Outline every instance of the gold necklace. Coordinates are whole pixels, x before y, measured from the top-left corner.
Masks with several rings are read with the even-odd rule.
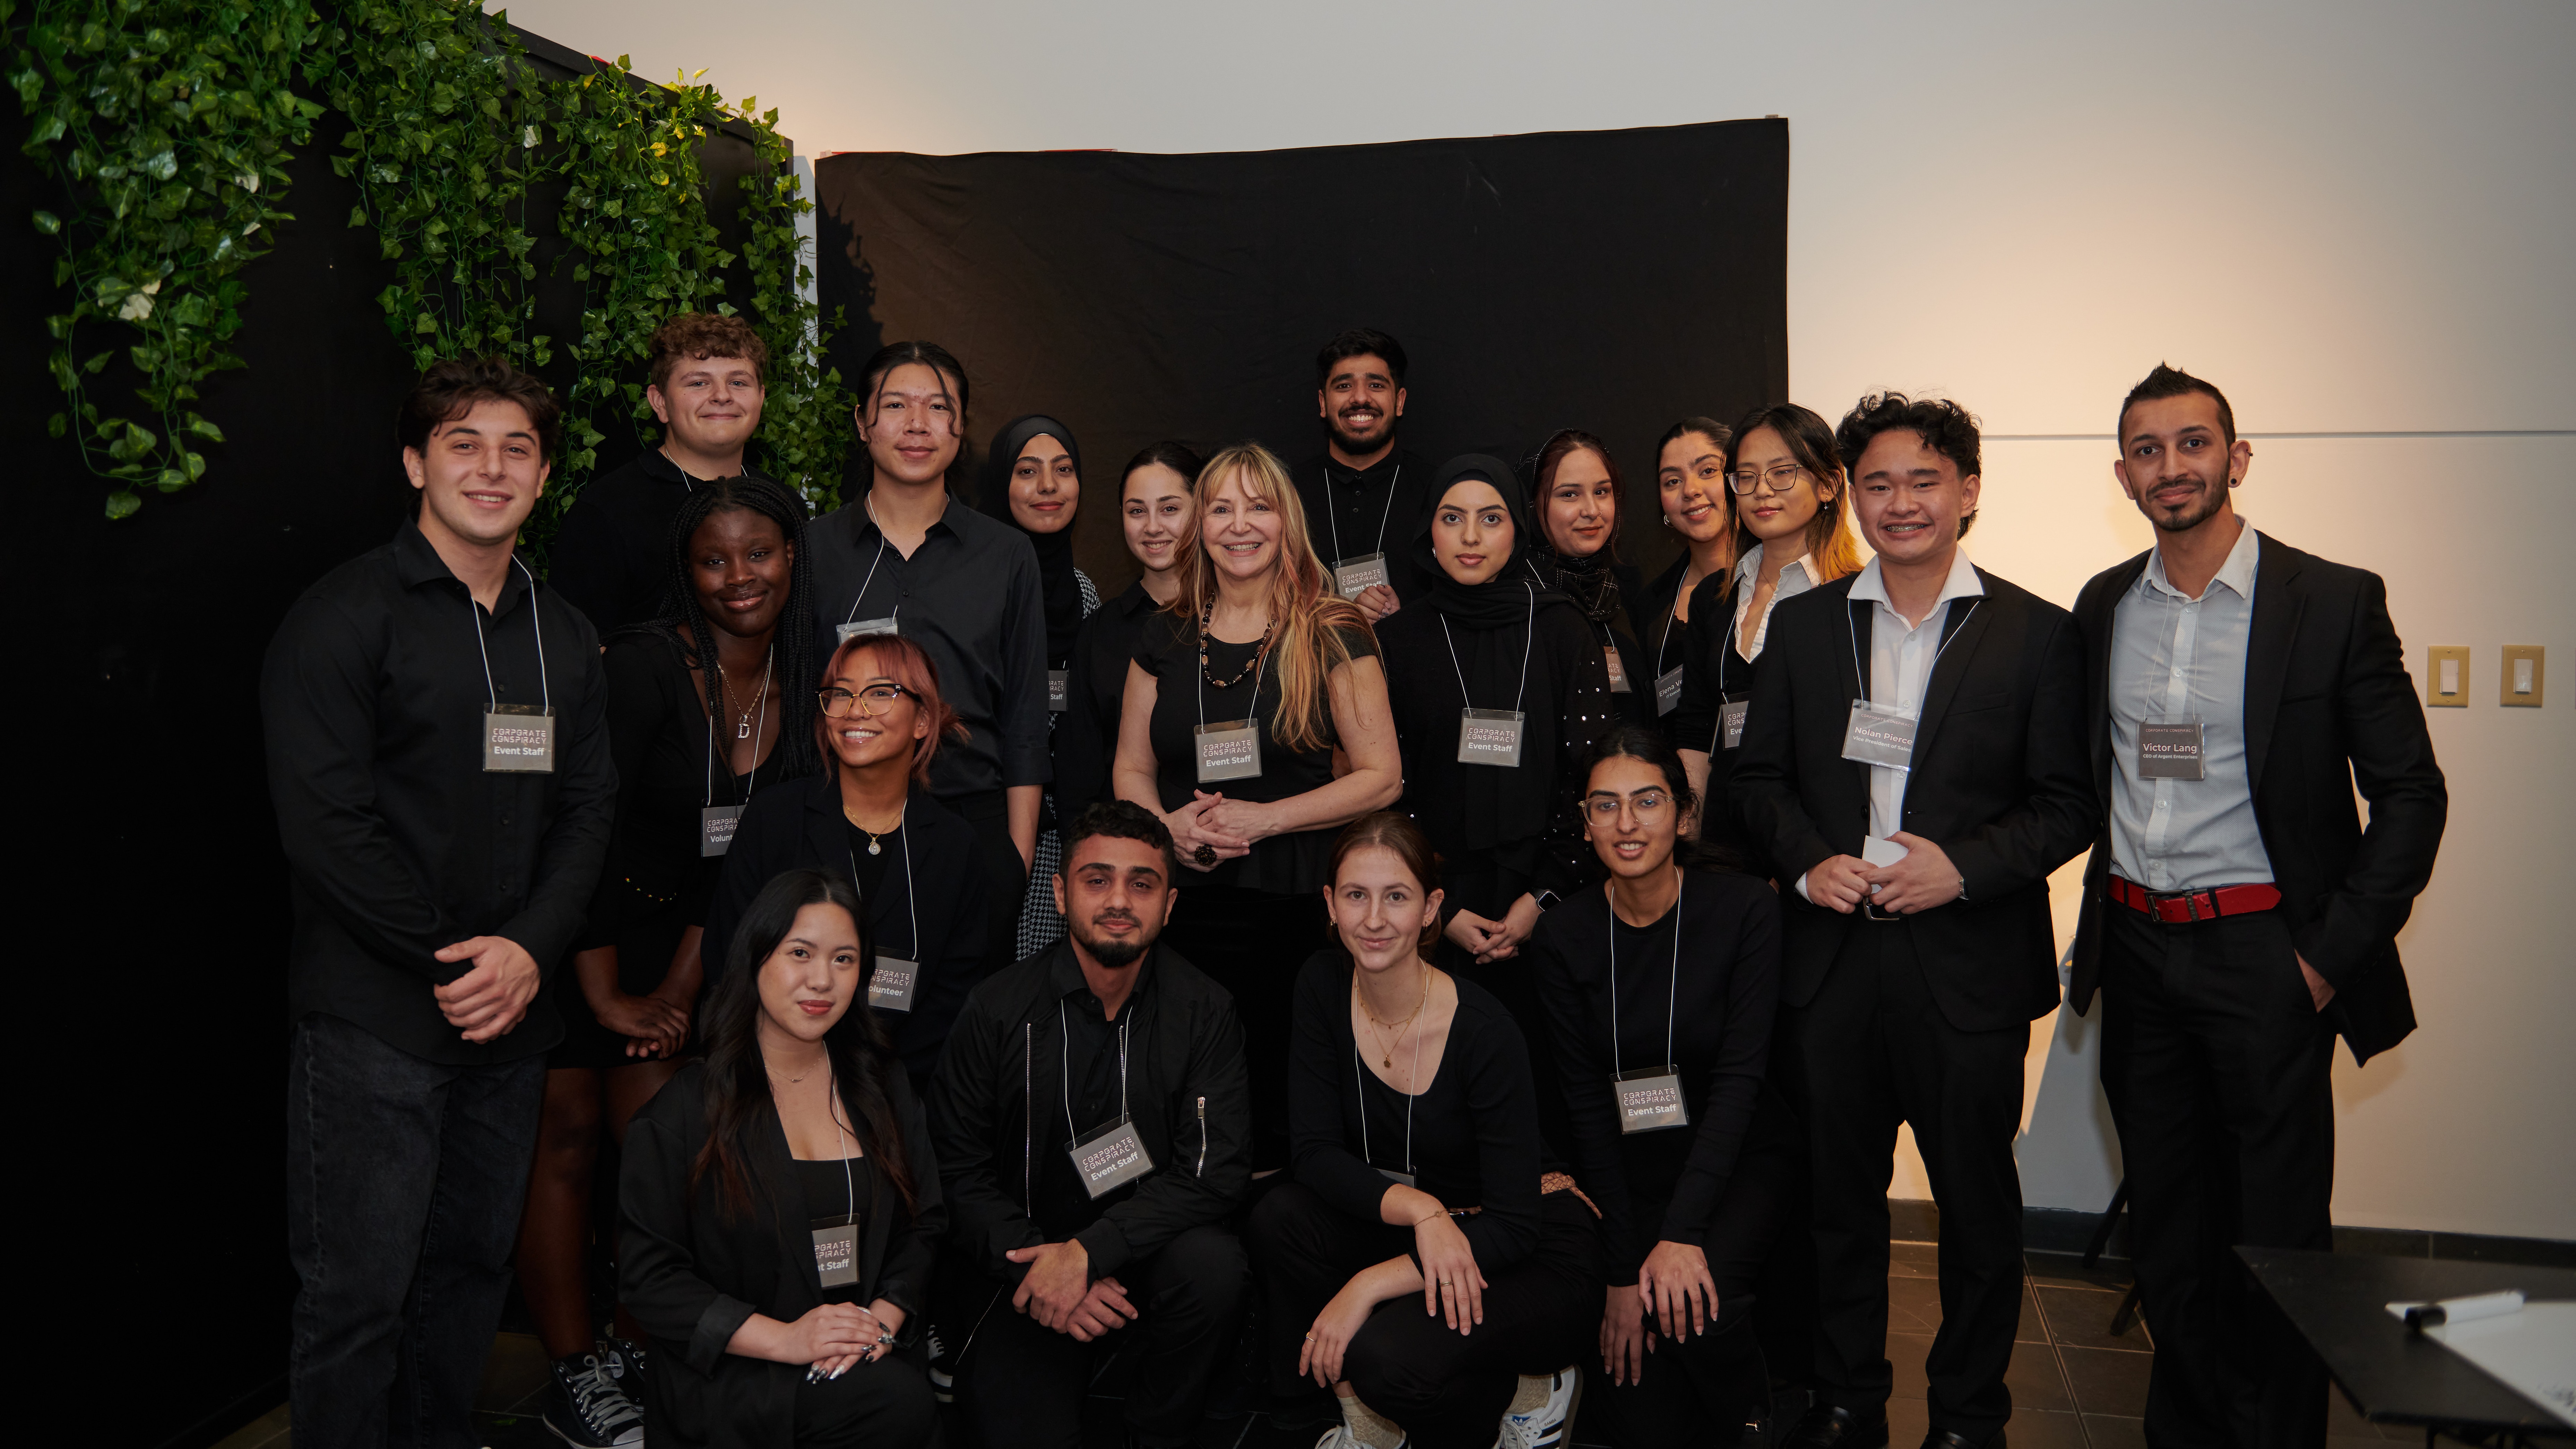
[[[1372,1033],[1381,1047],[1383,1067],[1391,1071],[1393,1046],[1401,1043],[1405,1033],[1418,1018],[1426,1007],[1429,981],[1431,972],[1427,964],[1423,968],[1422,991],[1415,1010],[1399,1023],[1390,1024],[1377,1018],[1364,992],[1359,992],[1355,978],[1354,989],[1358,993],[1363,1009],[1372,1025]],[[1397,1033],[1392,1044],[1380,1033],[1390,1025],[1395,1026]]]

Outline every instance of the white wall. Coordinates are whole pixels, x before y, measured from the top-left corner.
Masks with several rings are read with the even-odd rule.
[[[665,75],[679,65],[780,111],[800,149],[1215,151],[1786,115],[1792,123],[1790,310],[1793,395],[1830,415],[1871,386],[1943,391],[1979,411],[1991,435],[1979,561],[2063,603],[2090,573],[2147,544],[2147,530],[2107,481],[2107,434],[2119,395],[2160,357],[2219,381],[2257,447],[2244,509],[2294,544],[2382,571],[2413,663],[2428,643],[2473,644],[2477,704],[2432,719],[2453,792],[2453,825],[2436,879],[2404,938],[2424,1030],[2364,1071],[2338,1058],[2338,1222],[2576,1238],[2576,1057],[2558,1040],[2576,1018],[2576,974],[2550,834],[2576,797],[2576,586],[2554,559],[2575,501],[2565,460],[2576,431],[2576,86],[2576,8],[2558,0],[2428,7],[2379,2],[2234,5],[1549,4],[1531,0],[1386,0],[1370,6],[967,0],[926,8],[865,0],[737,0],[713,26],[706,6],[653,0],[520,0],[511,18],[551,38]],[[2034,1108],[2022,1158],[2033,1203],[2098,1209],[2117,1170],[2086,1077],[2091,1028],[2034,1029]],[[2545,712],[2495,707],[2497,645],[2549,645],[2559,682]]]

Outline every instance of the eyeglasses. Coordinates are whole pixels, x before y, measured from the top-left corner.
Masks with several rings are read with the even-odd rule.
[[[909,696],[919,702],[921,695],[895,684],[876,684],[856,693],[840,687],[828,688],[818,692],[818,706],[825,717],[837,719],[847,717],[855,709],[862,717],[874,717],[887,713],[901,696]]]
[[[1657,819],[1671,804],[1671,797],[1661,790],[1648,789],[1627,797],[1606,794],[1589,796],[1583,801],[1584,810],[1593,824],[1605,826],[1615,825],[1624,809],[1632,810],[1641,823]]]
[[[1785,463],[1762,472],[1747,468],[1727,475],[1728,484],[1732,492],[1740,496],[1753,494],[1759,485],[1776,494],[1784,494],[1810,474],[1801,464]]]

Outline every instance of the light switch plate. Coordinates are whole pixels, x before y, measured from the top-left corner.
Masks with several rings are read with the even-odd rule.
[[[2505,706],[2538,707],[2543,704],[2545,651],[2541,645],[2504,645],[2502,651],[2500,703]]]
[[[2426,705],[2437,707],[2467,707],[2469,700],[2471,650],[2466,646],[2429,646],[2427,655]]]

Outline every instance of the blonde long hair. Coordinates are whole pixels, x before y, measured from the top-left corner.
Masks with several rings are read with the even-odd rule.
[[[1167,610],[1195,625],[1207,615],[1218,592],[1214,566],[1202,543],[1204,517],[1215,488],[1230,475],[1240,475],[1246,493],[1267,503],[1280,523],[1277,560],[1273,567],[1267,611],[1275,626],[1267,652],[1276,656],[1270,667],[1280,681],[1280,706],[1270,724],[1270,735],[1284,748],[1305,753],[1332,744],[1328,676],[1353,657],[1340,631],[1355,630],[1374,638],[1365,614],[1328,586],[1329,576],[1312,547],[1302,503],[1286,467],[1276,455],[1255,442],[1226,447],[1209,458],[1194,483],[1194,524],[1179,541],[1181,586]]]
[[[1850,490],[1848,477],[1834,446],[1832,429],[1819,414],[1790,402],[1759,407],[1743,418],[1724,442],[1725,471],[1732,475],[1746,438],[1765,427],[1781,439],[1795,461],[1808,472],[1820,497],[1820,506],[1803,531],[1802,551],[1813,560],[1819,585],[1860,571],[1863,565],[1852,530],[1845,521]],[[1760,542],[1742,522],[1737,511],[1740,501],[1729,485],[1725,494],[1730,523],[1727,568],[1732,569],[1741,557]]]

